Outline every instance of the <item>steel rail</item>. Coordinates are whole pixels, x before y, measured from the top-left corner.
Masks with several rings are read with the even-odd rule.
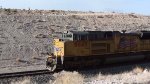
[[[43,70],[38,70],[30,71],[16,72],[8,73],[4,73],[0,74],[0,79],[7,78],[16,77],[29,76],[39,75],[44,74],[52,74],[53,72],[48,71],[50,70],[45,69]]]

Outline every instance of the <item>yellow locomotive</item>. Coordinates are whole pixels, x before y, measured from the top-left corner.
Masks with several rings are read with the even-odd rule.
[[[60,69],[67,68],[78,68],[86,66],[97,66],[103,64],[119,62],[123,62],[127,61],[136,60],[148,59],[150,54],[150,31],[145,31],[126,33],[125,31],[121,32],[117,31],[68,31],[66,32],[53,34],[54,39],[53,40],[53,52],[47,59],[46,64],[47,68],[51,71],[53,71],[58,68],[62,68]]]

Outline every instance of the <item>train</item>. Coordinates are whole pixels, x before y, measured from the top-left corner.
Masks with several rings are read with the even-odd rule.
[[[94,67],[92,66],[99,66],[107,64],[118,63],[126,62],[131,61],[142,60],[146,60],[150,59],[150,31],[144,31],[126,32],[125,30],[121,32],[119,31],[71,31],[57,32],[53,34],[52,33],[53,38],[52,47],[52,53],[47,57],[46,64],[47,69],[51,71],[55,71],[56,69],[75,68],[80,68],[88,66]]]

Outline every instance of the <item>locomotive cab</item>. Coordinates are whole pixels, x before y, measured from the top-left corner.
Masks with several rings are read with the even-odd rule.
[[[56,67],[62,68],[63,62],[64,56],[63,58],[64,54],[64,47],[65,41],[69,41],[73,40],[72,34],[71,34],[67,32],[61,33],[62,32],[57,32],[53,34],[52,35],[52,40],[53,38],[52,43],[52,49],[51,50],[52,54],[48,56],[46,62],[46,66],[48,70],[53,71],[57,68]]]

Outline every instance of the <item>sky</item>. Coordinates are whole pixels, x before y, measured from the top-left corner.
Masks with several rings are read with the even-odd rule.
[[[35,9],[56,10],[64,10],[81,11],[86,11],[103,12],[113,12],[130,13],[135,13],[139,14],[150,15],[150,0],[0,0],[0,6],[3,8],[9,8],[26,9]]]

